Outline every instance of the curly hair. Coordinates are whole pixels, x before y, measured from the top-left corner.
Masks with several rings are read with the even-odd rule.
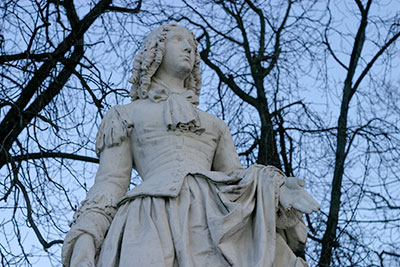
[[[183,27],[175,23],[162,25],[151,32],[146,38],[139,53],[136,56],[133,64],[132,75],[129,81],[132,85],[130,94],[132,101],[139,99],[143,99],[147,98],[152,76],[155,74],[161,63],[163,58],[165,48],[165,44],[167,32],[172,30],[177,27]],[[194,66],[191,72],[184,82],[184,87],[189,90],[192,90],[199,97],[201,86],[200,63],[200,56],[197,49],[197,42],[193,33],[185,28],[193,36],[195,56]]]

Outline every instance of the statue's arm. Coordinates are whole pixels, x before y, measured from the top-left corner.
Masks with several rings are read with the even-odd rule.
[[[277,224],[278,231],[285,232],[283,235],[291,248],[295,251],[301,251],[304,247],[307,237],[307,229],[302,219],[302,213],[310,213],[319,210],[319,205],[304,189],[304,181],[297,178],[287,177],[280,171],[274,167],[270,166],[268,168],[278,173],[276,183],[281,186],[277,186],[279,195],[278,202],[279,212],[277,212]],[[224,123],[222,132],[214,158],[213,165],[213,170],[229,173],[242,168],[234,144],[233,140],[228,127]]]
[[[231,134],[227,125],[222,121],[220,121],[220,136],[213,160],[212,170],[217,171],[221,171],[226,173],[230,173],[235,170],[241,169],[243,168],[240,162],[239,157],[234,144]]]
[[[281,177],[278,182],[280,184],[279,189],[279,203],[285,211],[293,209],[302,213],[310,214],[311,213],[319,210],[319,203],[304,189],[305,181],[294,177],[286,177],[284,173],[274,167],[270,166],[271,169],[275,169],[276,172],[280,173]],[[235,148],[233,140],[228,128],[225,123],[221,135],[214,158],[213,165],[213,170],[226,172],[228,173],[242,168],[239,158]]]
[[[122,106],[117,106],[110,110],[106,115],[99,129],[96,142],[96,148],[100,158],[100,162],[93,187],[89,191],[87,196],[82,205],[75,214],[71,227],[64,241],[62,256],[64,266],[73,266],[80,262],[84,261],[93,263],[95,255],[99,252],[106,233],[116,212],[118,202],[125,194],[129,185],[133,163],[133,159],[130,140],[129,137],[131,124],[122,122],[124,116]]]

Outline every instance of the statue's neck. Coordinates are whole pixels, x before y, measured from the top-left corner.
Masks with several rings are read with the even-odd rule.
[[[184,87],[184,81],[176,79],[173,79],[171,76],[170,79],[163,79],[159,77],[155,76],[152,77],[152,82],[150,87],[150,91],[152,89],[159,88],[163,88],[167,89],[172,92],[180,94],[187,90]]]

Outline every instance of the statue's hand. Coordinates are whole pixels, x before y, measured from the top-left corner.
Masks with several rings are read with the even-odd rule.
[[[319,203],[304,189],[305,181],[294,177],[288,177],[284,179],[284,183],[280,189],[280,203],[285,210],[295,209],[303,213],[309,214],[320,209]]]
[[[94,241],[92,236],[88,234],[84,234],[80,236],[79,236],[75,244],[71,258],[70,266],[73,267],[95,267],[95,250]]]

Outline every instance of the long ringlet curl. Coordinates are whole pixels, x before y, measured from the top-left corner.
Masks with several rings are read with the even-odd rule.
[[[148,91],[151,84],[151,79],[161,64],[163,58],[167,33],[177,27],[183,27],[175,23],[162,25],[151,32],[144,41],[141,49],[136,56],[133,64],[132,75],[129,81],[132,85],[130,94],[132,101],[139,99],[144,99],[148,97]],[[189,90],[192,90],[198,97],[201,89],[200,58],[200,56],[198,52],[197,45],[198,44],[193,33],[185,28],[186,30],[190,32],[193,37],[195,47],[193,47],[195,54],[194,66],[191,72],[184,82],[184,87]]]

